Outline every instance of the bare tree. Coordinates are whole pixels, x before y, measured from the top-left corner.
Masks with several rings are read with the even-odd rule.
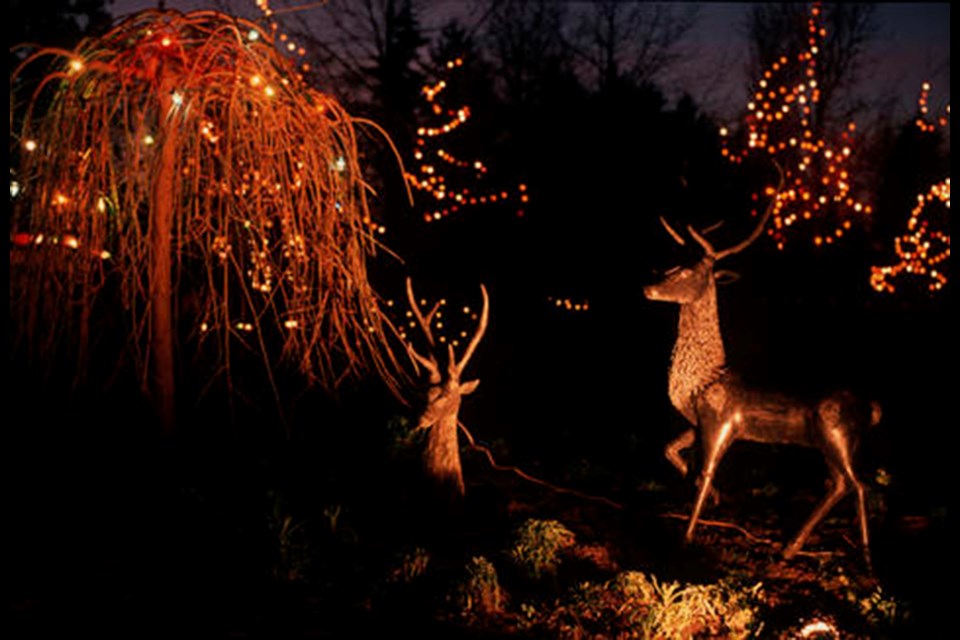
[[[677,62],[681,56],[680,45],[697,21],[698,7],[692,4],[679,5],[660,3],[619,2],[614,0],[592,0],[581,12],[577,26],[568,42],[588,77],[588,83],[602,91],[623,79],[639,84],[650,82]]]
[[[413,108],[421,80],[419,69],[419,49],[426,43],[420,31],[418,4],[413,0],[331,0],[311,10],[291,13],[290,18],[297,32],[296,38],[303,43],[311,58],[310,73],[320,86],[336,87],[341,95],[350,95],[355,100],[374,101],[385,109]]]
[[[508,102],[515,104],[529,103],[542,94],[543,86],[569,62],[569,57],[562,33],[562,29],[567,11],[566,4],[543,0],[519,1],[513,0],[498,3],[492,11],[486,33],[493,51],[498,74],[501,79],[503,93]]]

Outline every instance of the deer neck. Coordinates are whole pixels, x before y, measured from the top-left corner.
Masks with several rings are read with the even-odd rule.
[[[669,378],[669,394],[672,403],[691,423],[696,423],[694,402],[697,394],[719,378],[725,367],[725,353],[720,331],[715,284],[711,280],[703,295],[692,302],[681,305],[678,334],[672,354]]]

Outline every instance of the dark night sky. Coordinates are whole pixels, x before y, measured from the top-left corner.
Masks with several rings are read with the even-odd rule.
[[[900,116],[912,112],[921,82],[930,81],[935,85],[931,103],[936,107],[949,99],[950,12],[949,3],[879,3],[878,8],[879,31],[870,52],[863,84],[857,89],[865,96],[896,96]],[[699,22],[688,43],[690,54],[688,62],[663,81],[668,92],[675,95],[682,90],[688,91],[708,110],[722,118],[736,119],[745,101],[745,66],[747,47],[743,29],[744,18],[751,3],[701,3]],[[428,31],[455,15],[469,25],[478,18],[475,3],[458,0],[421,0],[421,21]],[[240,15],[253,18],[258,15],[253,0],[166,0],[165,7],[183,10],[219,8],[225,6]],[[156,0],[115,0],[111,11],[118,16],[142,9],[158,6]],[[271,5],[277,8],[315,3],[302,0],[274,0]]]

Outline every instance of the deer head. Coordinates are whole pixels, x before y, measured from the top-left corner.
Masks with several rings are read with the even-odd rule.
[[[715,271],[715,264],[720,260],[743,250],[758,239],[777,202],[784,183],[784,178],[781,171],[779,187],[771,193],[772,197],[766,210],[749,236],[737,244],[722,250],[717,250],[705,236],[718,224],[699,232],[690,225],[686,226],[688,233],[703,249],[703,257],[692,266],[677,266],[667,271],[659,282],[644,287],[644,294],[648,299],[672,302],[680,304],[688,304],[700,299],[714,286],[718,276],[731,274],[731,272]],[[661,215],[660,221],[672,238],[683,247],[687,244],[684,238],[668,224]]]
[[[461,382],[461,376],[488,326],[489,302],[485,287],[481,285],[483,304],[478,326],[461,357],[457,359],[453,344],[447,343],[443,350],[433,336],[432,324],[442,303],[438,301],[425,316],[422,312],[414,294],[411,279],[406,280],[407,295],[412,313],[424,336],[427,346],[426,355],[419,353],[408,339],[406,345],[409,355],[416,364],[423,367],[428,375],[425,405],[418,420],[417,430],[427,430],[427,443],[423,453],[424,466],[427,474],[438,486],[453,490],[448,495],[454,497],[463,497],[465,490],[459,454],[457,432],[459,423],[458,414],[462,396],[474,392],[480,380]]]
[[[483,304],[477,328],[461,357],[457,359],[453,344],[447,343],[445,350],[439,347],[432,330],[432,323],[441,306],[439,301],[424,315],[415,297],[411,279],[407,277],[406,284],[407,295],[411,310],[423,334],[428,348],[425,356],[414,349],[411,342],[407,341],[406,346],[409,354],[414,361],[425,369],[428,375],[427,406],[421,417],[418,428],[427,428],[437,423],[443,416],[456,415],[459,406],[461,396],[471,394],[479,384],[479,379],[461,382],[461,375],[483,336],[488,323],[489,311],[489,300],[485,287],[481,284]]]

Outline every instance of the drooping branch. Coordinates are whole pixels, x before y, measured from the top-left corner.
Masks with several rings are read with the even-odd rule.
[[[156,354],[149,337],[162,329],[150,309],[169,304],[175,326],[187,327],[214,362],[213,369],[229,376],[236,349],[248,350],[272,367],[277,354],[328,389],[372,369],[394,387],[399,367],[388,345],[375,293],[367,279],[367,263],[378,245],[368,226],[367,189],[360,168],[355,121],[334,99],[303,84],[293,64],[282,56],[270,34],[253,23],[208,11],[189,13],[148,11],[132,16],[101,37],[83,40],[73,51],[44,50],[28,58],[26,66],[51,56],[58,66],[13,122],[23,123],[10,137],[20,145],[18,176],[23,189],[13,203],[10,230],[31,240],[16,247],[11,290],[15,337],[31,343],[35,359],[53,363],[52,348],[75,345],[77,335],[91,337],[96,325],[87,310],[110,302],[102,293],[117,292],[122,300],[127,346],[142,377]],[[171,210],[169,267],[174,299],[169,303],[154,297],[145,274],[153,254],[163,248],[150,240],[151,228],[160,231],[154,213]],[[175,190],[158,186],[165,176],[174,176]],[[33,319],[43,315],[42,329]]]

